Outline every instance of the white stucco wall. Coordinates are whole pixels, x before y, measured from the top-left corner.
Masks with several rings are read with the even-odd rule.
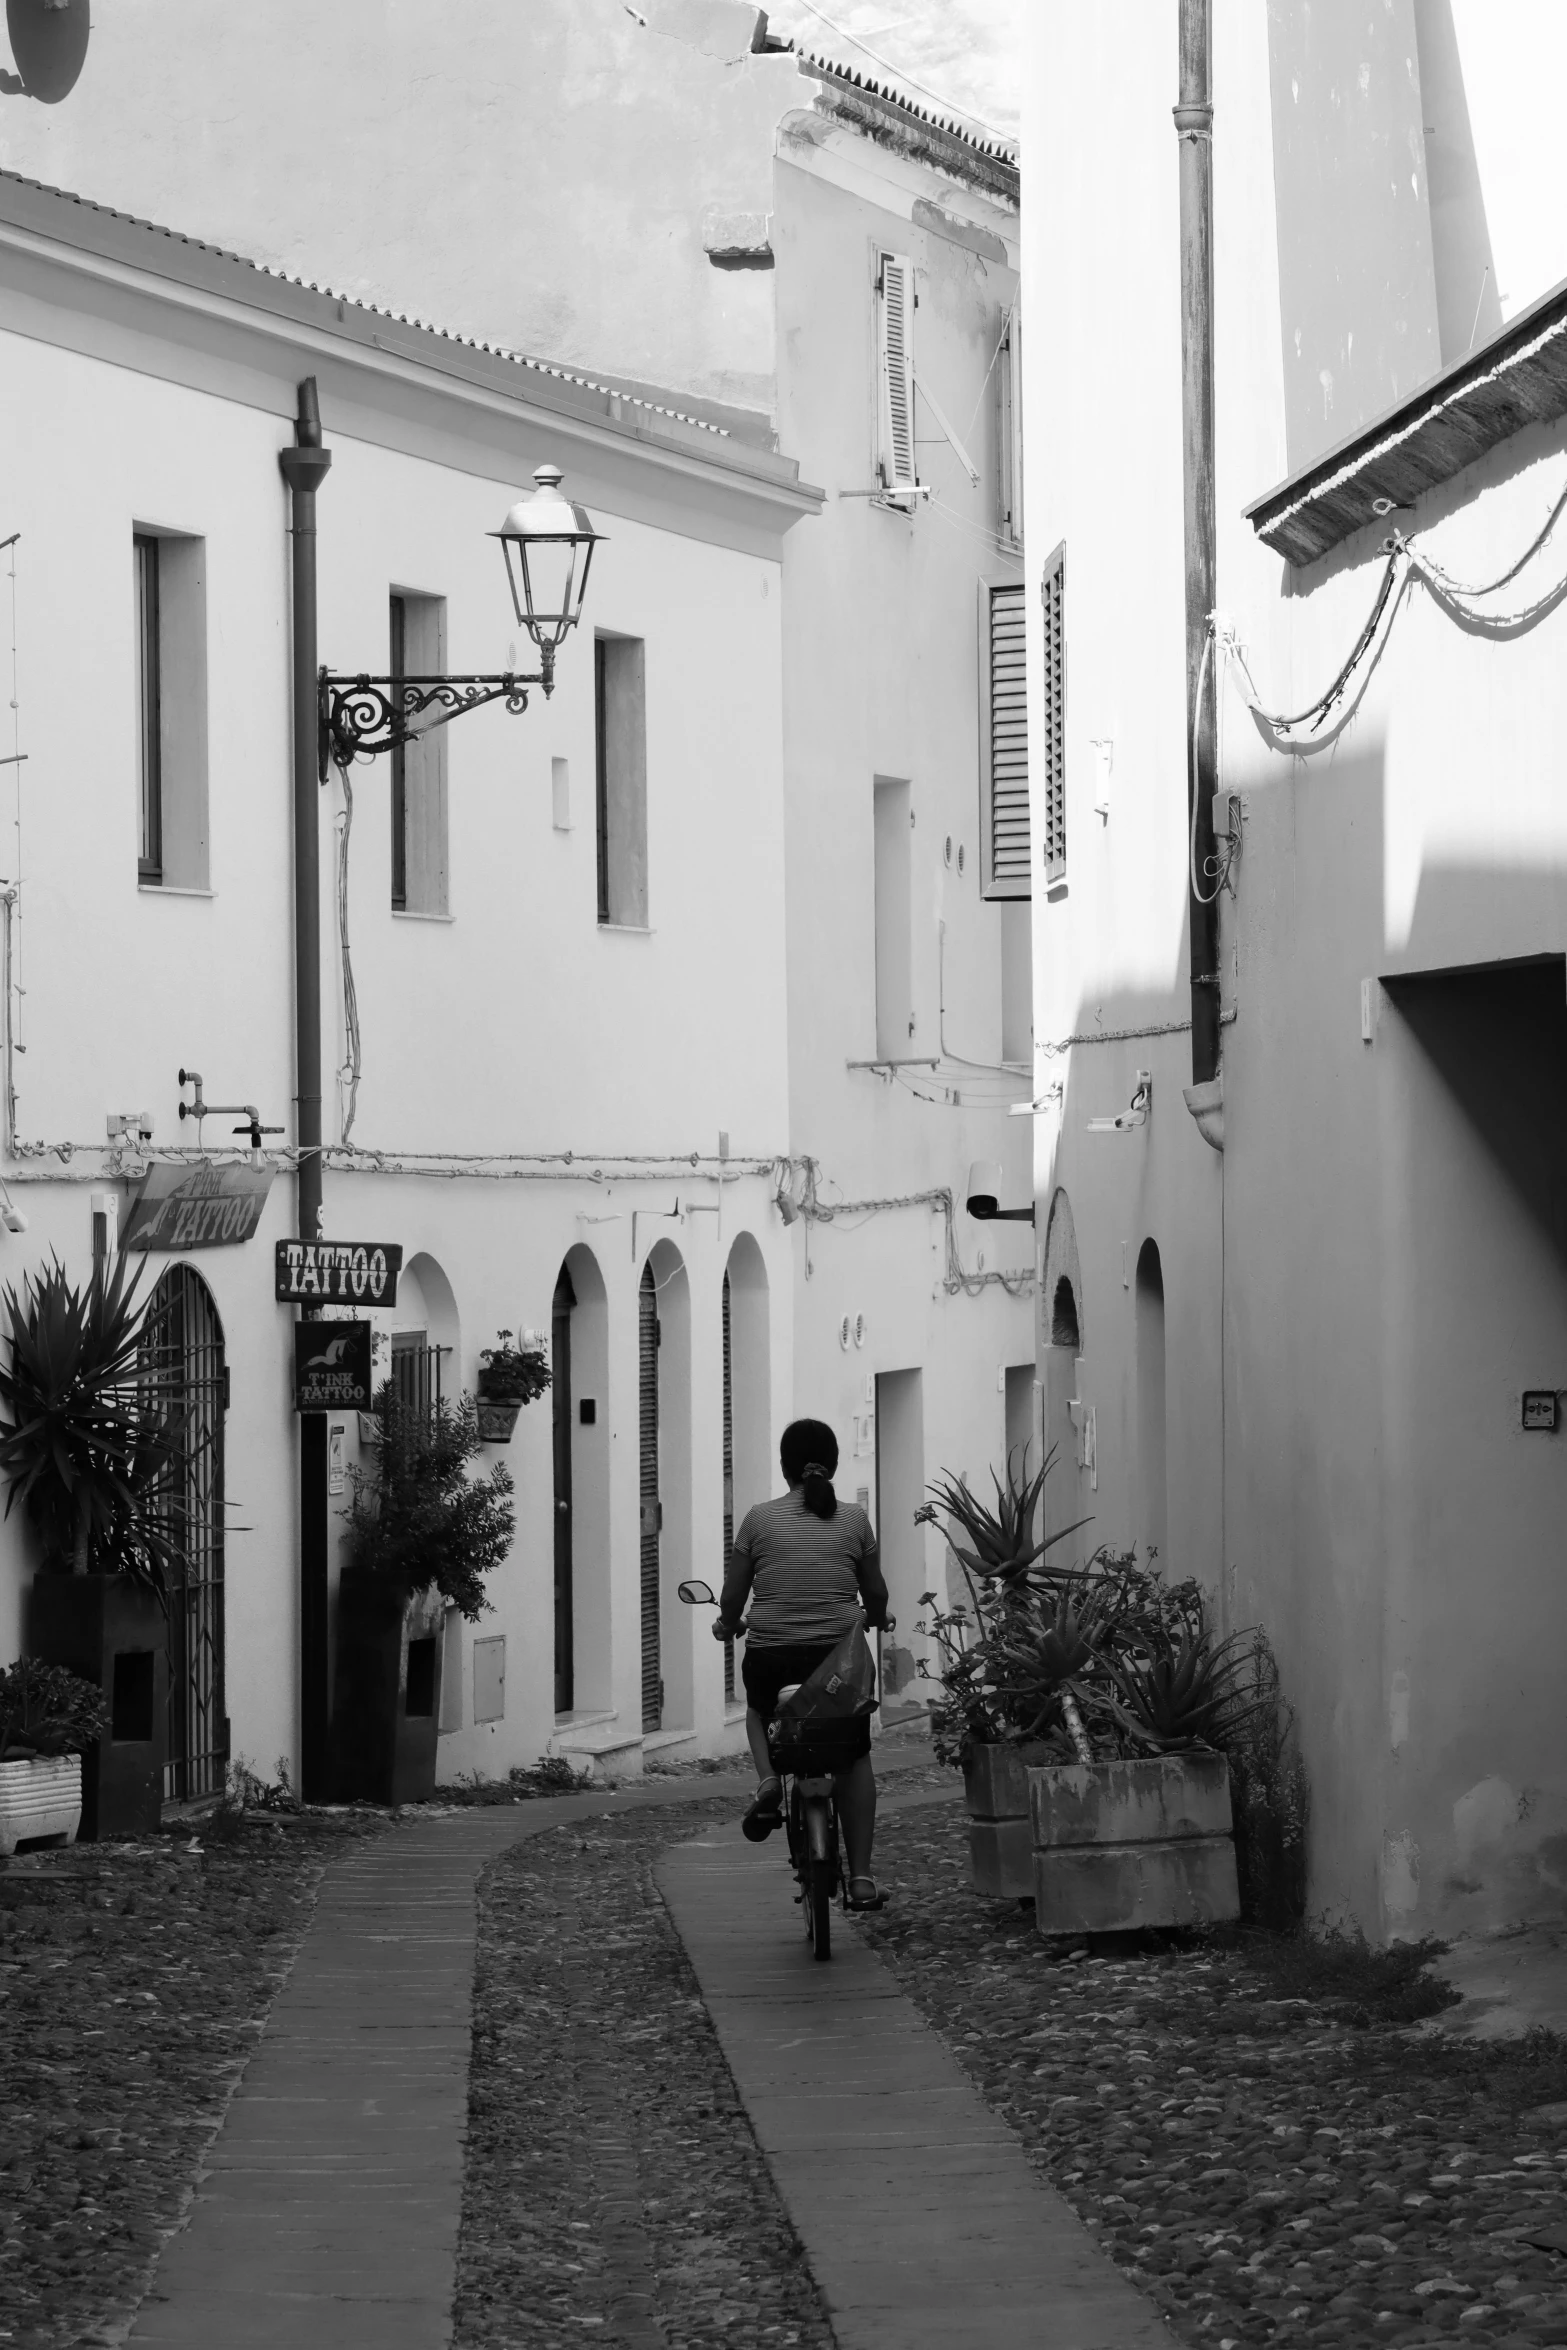
[[[1229,685],[1221,714],[1221,775],[1249,804],[1235,896],[1222,905],[1223,1001],[1237,1016],[1224,1037],[1226,1150],[1207,1150],[1179,1100],[1191,1076],[1184,1034],[1078,1048],[1039,1072],[1065,1079],[1061,1112],[1036,1131],[1036,1182],[1069,1192],[1083,1262],[1087,1398],[1097,1406],[1101,1515],[1139,1539],[1132,1292],[1122,1286],[1123,1244],[1132,1265],[1146,1235],[1161,1246],[1168,1311],[1169,1565],[1212,1591],[1221,1622],[1263,1622],[1279,1653],[1313,1786],[1312,1903],[1379,1935],[1559,1913],[1567,1893],[1560,1815],[1567,1785],[1550,1663],[1564,1629],[1558,1583],[1536,1563],[1557,1553],[1567,1458],[1559,1438],[1524,1437],[1522,1389],[1567,1379],[1567,1287],[1559,1223],[1535,1161],[1557,1147],[1547,1030],[1486,1008],[1471,982],[1437,1020],[1398,977],[1560,955],[1567,941],[1567,813],[1560,792],[1559,612],[1510,642],[1455,629],[1416,589],[1397,616],[1390,647],[1343,735],[1320,758],[1292,762],[1265,748]],[[1036,909],[1037,1033],[1154,1025],[1187,1017],[1174,29],[1142,46],[1115,40],[1095,15],[1040,10],[1030,62],[1031,138],[1057,158],[1040,201],[1025,214],[1025,300],[1056,317],[1060,365],[1030,377],[1030,557],[1067,540],[1069,886]],[[1300,709],[1330,682],[1374,596],[1380,530],[1291,576],[1245,524],[1241,508],[1287,471],[1266,21],[1262,10],[1215,11],[1218,599],[1274,709]],[[1525,432],[1399,520],[1463,579],[1496,577],[1535,534],[1564,464],[1559,426]],[[1141,1131],[1089,1134],[1086,1119],[1125,1105],[1135,1066],[1154,1070],[1154,1111]],[[1108,820],[1095,818],[1090,737],[1114,739]],[[1372,980],[1374,1042],[1361,1041],[1361,980]],[[1478,1004],[1480,1050],[1452,1005]],[[1517,601],[1556,575],[1548,552]]]

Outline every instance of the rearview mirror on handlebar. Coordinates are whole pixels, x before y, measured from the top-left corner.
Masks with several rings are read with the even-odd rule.
[[[693,1605],[718,1605],[717,1597],[707,1582],[699,1579],[681,1581],[676,1588],[680,1601]]]

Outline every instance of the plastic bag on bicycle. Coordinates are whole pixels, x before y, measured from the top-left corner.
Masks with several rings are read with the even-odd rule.
[[[780,1703],[769,1737],[782,1767],[795,1770],[814,1767],[829,1769],[850,1758],[862,1741],[861,1723],[876,1705],[875,1668],[862,1626],[857,1622],[800,1686]]]

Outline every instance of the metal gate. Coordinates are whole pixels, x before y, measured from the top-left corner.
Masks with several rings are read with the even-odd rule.
[[[655,1278],[650,1262],[644,1269],[639,1292],[639,1387],[642,1724],[644,1733],[661,1729],[663,1697],[660,1631],[660,1546],[661,1506],[658,1493],[659,1439],[658,1353],[660,1334]]]
[[[207,1285],[191,1267],[177,1264],[162,1276],[153,1295],[151,1321],[156,1369],[167,1379],[166,1399],[178,1418],[178,1452],[159,1497],[158,1513],[173,1554],[167,1566],[169,1687],[164,1800],[182,1801],[223,1792],[229,1755],[224,1656],[224,1430],[228,1385],[221,1323]]]
[[[734,1485],[731,1284],[726,1270],[722,1286],[722,1352],[723,1400],[722,1423],[723,1532],[723,1571],[727,1578],[734,1541]],[[727,1703],[733,1703],[735,1696],[735,1641],[727,1638],[723,1643],[724,1665],[724,1695]]]

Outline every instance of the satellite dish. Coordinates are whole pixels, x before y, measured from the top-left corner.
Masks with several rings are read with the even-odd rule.
[[[46,104],[57,104],[73,90],[85,63],[90,27],[90,0],[6,0],[7,25],[13,58],[24,93]],[[6,85],[14,88],[13,77],[5,77]]]

